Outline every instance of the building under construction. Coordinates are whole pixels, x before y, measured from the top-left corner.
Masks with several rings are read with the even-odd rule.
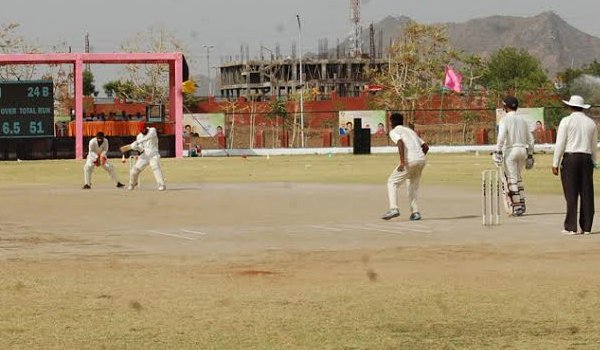
[[[234,62],[220,65],[220,94],[222,98],[231,99],[242,97],[250,99],[259,100],[274,98],[284,98],[297,92],[303,83],[305,89],[318,96],[329,95],[334,91],[340,96],[358,96],[360,92],[365,90],[368,80],[365,74],[367,68],[372,69],[380,69],[384,61],[360,58],[324,59],[302,59],[302,66],[303,76],[300,80],[300,59],[251,60],[244,62]]]
[[[352,29],[347,42],[341,45],[338,40],[335,50],[328,50],[327,38],[319,41],[319,53],[303,55],[300,49],[296,56],[296,43],[293,44],[291,57],[282,57],[278,44],[274,51],[261,45],[261,58],[256,60],[249,59],[249,50],[247,46],[243,47],[239,59],[220,65],[220,97],[228,99],[235,99],[241,97],[256,100],[262,100],[274,98],[284,98],[294,94],[302,88],[312,94],[317,100],[321,96],[330,96],[333,91],[339,96],[358,96],[368,84],[367,69],[380,70],[385,63],[383,59],[383,32],[379,32],[379,47],[376,51],[374,25],[369,26],[369,40],[368,50],[363,50],[362,28],[360,24],[360,0],[349,0],[350,21]],[[263,54],[263,48],[271,53],[271,59],[266,61]],[[301,18],[297,16],[299,29],[301,28]]]

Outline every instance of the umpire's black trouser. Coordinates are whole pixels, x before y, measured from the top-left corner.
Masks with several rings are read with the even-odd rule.
[[[577,218],[578,198],[581,202],[580,206],[579,225],[584,232],[591,232],[594,213],[595,212],[594,203],[593,172],[594,168],[590,153],[564,153],[561,165],[561,180],[567,205],[567,210],[564,225],[564,229],[570,231],[578,231]]]

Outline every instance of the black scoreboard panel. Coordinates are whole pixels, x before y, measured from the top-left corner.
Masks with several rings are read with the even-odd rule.
[[[54,106],[53,85],[52,81],[42,80],[35,81],[0,81],[0,138],[50,137],[54,136]]]

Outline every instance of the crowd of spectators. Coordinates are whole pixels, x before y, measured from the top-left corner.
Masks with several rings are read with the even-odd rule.
[[[139,121],[146,120],[146,116],[138,112],[135,114],[127,113],[123,110],[121,113],[111,112],[107,115],[103,112],[98,114],[93,113],[83,113],[83,120],[86,121]],[[72,115],[71,120],[76,119]]]

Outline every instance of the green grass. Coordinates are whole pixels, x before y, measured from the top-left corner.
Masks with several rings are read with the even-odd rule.
[[[397,161],[397,154],[355,156],[351,155],[273,156],[268,159],[264,157],[239,157],[162,159],[163,169],[167,182],[176,183],[213,182],[285,182],[378,184],[384,183]],[[439,185],[462,186],[478,188],[482,170],[494,168],[490,155],[478,155],[471,154],[431,154],[428,158],[428,166],[424,169],[423,182],[428,184]],[[50,160],[46,161],[0,162],[0,183],[35,183],[48,185],[55,184],[65,185],[81,183],[83,161],[67,160]],[[536,164],[533,170],[523,172],[528,193],[561,193],[560,180],[551,174],[551,155],[536,155]],[[121,179],[127,179],[128,164],[122,164],[118,158],[111,161],[115,166]],[[94,177],[106,177],[102,170],[96,169]]]

